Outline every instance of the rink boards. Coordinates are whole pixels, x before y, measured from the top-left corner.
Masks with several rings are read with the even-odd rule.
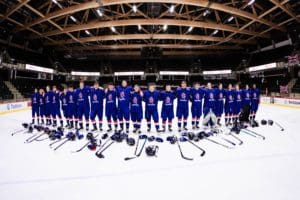
[[[3,114],[10,113],[14,112],[21,111],[29,109],[30,105],[30,101],[21,101],[19,102],[12,102],[0,104],[0,115]]]
[[[294,98],[289,98],[275,97],[263,96],[260,98],[260,102],[264,104],[268,104],[280,106],[285,107],[296,108],[300,109],[300,99]]]
[[[264,104],[269,104],[281,106],[285,107],[296,108],[300,108],[300,99],[294,98],[286,98],[276,97],[262,96],[260,100],[262,100],[260,102]],[[14,112],[21,111],[29,109],[30,105],[30,101],[22,101],[18,102],[12,102],[0,104],[0,115],[3,114]]]

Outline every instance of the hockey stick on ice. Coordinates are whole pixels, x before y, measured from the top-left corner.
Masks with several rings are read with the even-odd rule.
[[[188,142],[203,152],[200,154],[201,157],[205,155],[206,151],[199,146],[197,145],[193,142],[189,140],[187,140]]]
[[[37,141],[35,140],[41,137],[47,133],[41,133],[41,134],[36,136],[35,134],[36,137],[31,137],[27,139],[26,139],[24,143],[30,143],[34,141]]]
[[[13,136],[18,133],[24,132],[28,129],[21,129],[23,130],[18,130],[12,133],[11,132],[11,136]]]
[[[102,151],[98,151],[94,154],[99,158],[104,158],[104,155],[102,153],[112,145],[115,141],[112,140],[111,143],[109,143],[105,148],[104,145],[102,150],[100,149]]]
[[[265,136],[262,135],[254,131],[247,129],[243,129],[243,130],[248,132],[261,138],[264,140],[265,140]]]
[[[274,123],[282,130],[280,131],[284,131],[284,129],[279,123],[275,122]]]
[[[69,141],[69,139],[67,138],[63,138],[68,140],[62,140],[64,141],[53,149],[55,151],[65,144],[65,143]]]
[[[81,151],[91,143],[90,139],[86,144],[79,149],[75,151],[72,151],[72,153],[77,153]],[[93,138],[97,138],[98,137],[98,133],[97,135]]]
[[[176,138],[176,142],[180,152],[181,156],[183,159],[192,161],[193,159],[194,158],[190,158],[185,156],[184,155],[183,153],[180,145],[177,137]]]
[[[144,142],[139,152],[138,153],[137,155],[135,151],[135,156],[131,157],[127,157],[123,159],[126,161],[131,160],[136,158],[140,156],[141,155],[145,145],[148,140],[149,139],[145,138]],[[137,151],[137,148],[136,149]]]
[[[63,140],[64,139],[66,139],[66,137],[59,139],[49,144],[50,149],[52,146],[53,145]]]
[[[209,138],[205,137],[202,139],[205,139],[211,142],[224,147],[230,149],[234,148],[233,147],[229,146],[226,145],[218,142]]]
[[[239,138],[230,132],[229,135],[236,139],[238,142],[239,140],[239,145],[242,145],[243,143],[243,141]]]
[[[49,137],[45,137],[47,138],[39,139],[35,139],[35,141],[43,141],[49,139]]]

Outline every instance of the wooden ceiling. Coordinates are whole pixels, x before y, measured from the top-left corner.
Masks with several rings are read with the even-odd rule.
[[[214,53],[213,49],[218,53],[227,52],[242,51],[257,45],[257,40],[272,40],[274,32],[284,35],[287,33],[287,24],[292,23],[300,24],[299,1],[287,0],[267,0],[263,1],[243,0],[217,0],[213,1],[203,0],[93,0],[47,0],[43,1],[37,0],[1,0],[0,5],[0,28],[5,29],[13,36],[22,34],[26,48],[30,49],[30,42],[39,40],[47,48],[52,48],[65,54],[84,55],[120,54],[129,55],[134,54],[144,47],[156,47],[163,49],[164,55],[174,55],[190,53],[202,55]],[[12,38],[6,44],[23,47],[21,43],[15,44]],[[1,38],[1,43],[6,43],[5,38]]]

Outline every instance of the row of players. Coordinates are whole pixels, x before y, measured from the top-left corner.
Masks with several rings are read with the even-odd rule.
[[[108,125],[108,131],[112,131],[112,123],[117,131],[119,125],[121,130],[124,130],[124,121],[126,128],[126,132],[129,132],[130,118],[134,128],[134,132],[140,132],[141,124],[143,117],[143,109],[142,102],[145,101],[145,117],[147,121],[148,132],[151,130],[151,118],[153,119],[157,132],[165,131],[168,123],[168,130],[172,132],[172,121],[174,118],[174,101],[177,97],[176,117],[178,118],[178,130],[184,129],[187,130],[187,121],[189,114],[189,103],[191,100],[191,105],[192,123],[193,129],[199,128],[200,119],[202,115],[206,116],[211,111],[217,116],[219,126],[221,117],[225,112],[225,122],[226,126],[238,120],[238,116],[242,109],[247,105],[250,109],[250,120],[254,120],[258,109],[260,92],[254,83],[251,90],[247,84],[243,90],[239,88],[238,83],[234,89],[230,83],[227,89],[223,89],[223,85],[219,84],[217,88],[212,88],[211,82],[205,87],[201,87],[199,83],[195,83],[192,88],[188,87],[186,82],[182,81],[181,86],[172,91],[171,85],[167,84],[164,91],[157,90],[154,83],[149,84],[147,90],[142,91],[138,85],[128,86],[127,81],[123,80],[120,86],[115,86],[110,82],[105,90],[96,81],[93,86],[86,86],[82,80],[79,84],[79,88],[75,89],[71,86],[62,92],[58,91],[56,86],[52,86],[52,91],[48,85],[45,93],[43,89],[37,90],[36,88],[31,98],[32,104],[32,124],[37,119],[39,123],[44,123],[44,116],[46,119],[46,125],[50,125],[57,126],[57,116],[60,121],[61,126],[63,126],[63,120],[61,114],[61,110],[69,128],[83,129],[83,115],[86,123],[86,129],[89,130],[89,118],[93,125],[93,131],[97,131],[96,118],[98,118],[99,128],[102,132],[102,125],[104,105],[104,99],[106,100],[105,109],[105,114]],[[162,126],[161,131],[159,125],[158,102],[163,101],[161,110]]]

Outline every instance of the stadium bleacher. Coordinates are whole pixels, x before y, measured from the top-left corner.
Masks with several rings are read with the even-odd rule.
[[[13,95],[12,94],[2,80],[1,82],[0,80],[0,100],[4,100],[13,99]]]
[[[59,90],[63,90],[61,89],[63,88],[60,82],[47,80],[28,79],[15,79],[11,81],[12,83],[19,91],[25,98],[29,98],[34,90],[36,88],[40,89],[41,88],[45,89],[47,85],[54,86],[52,85],[56,85]]]

